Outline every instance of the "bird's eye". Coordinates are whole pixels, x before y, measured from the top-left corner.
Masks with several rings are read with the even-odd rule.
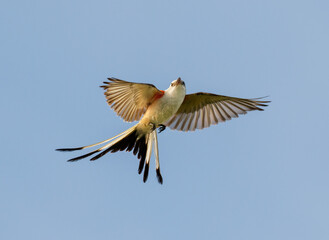
[[[173,83],[171,83],[171,87],[173,87]]]

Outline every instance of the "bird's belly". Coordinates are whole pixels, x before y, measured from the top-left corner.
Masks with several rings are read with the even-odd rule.
[[[168,120],[176,113],[180,106],[183,100],[161,98],[155,102],[150,106],[149,107],[145,114],[143,118],[144,121],[144,119],[157,125],[165,122]]]

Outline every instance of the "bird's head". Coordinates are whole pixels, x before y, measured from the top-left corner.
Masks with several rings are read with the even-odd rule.
[[[178,79],[173,81],[173,83],[172,81],[170,87],[175,87],[180,85],[184,87],[185,89],[185,85],[184,80],[183,82],[179,76]]]
[[[168,89],[166,90],[167,94],[171,94],[175,96],[185,96],[186,92],[185,84],[184,81],[182,81],[180,77],[176,80],[172,81]]]

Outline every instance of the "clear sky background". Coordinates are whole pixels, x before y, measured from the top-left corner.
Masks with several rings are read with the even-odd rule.
[[[300,1],[279,0],[275,1],[162,1],[158,0],[98,1],[16,1],[2,0],[0,6],[0,82],[1,129],[0,138],[0,239],[48,239],[241,239],[265,240],[288,239],[329,239],[329,153],[328,149],[329,119],[329,2],[324,0]],[[108,155],[94,162],[86,160],[68,164],[66,160],[81,153],[68,153],[54,152],[56,148],[86,145],[111,137],[125,130],[135,123],[124,123],[107,105],[100,84],[111,76],[130,81],[154,83],[159,89],[167,89],[171,81],[179,77],[185,81],[188,93],[200,91],[249,98],[269,95],[272,102],[264,112],[252,112],[231,121],[199,131],[189,133],[167,130],[159,135],[161,169],[164,179],[163,186],[157,183],[153,156],[148,182],[144,183],[137,173],[138,161],[132,153],[122,152]]]

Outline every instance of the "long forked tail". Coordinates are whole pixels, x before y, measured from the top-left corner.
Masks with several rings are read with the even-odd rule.
[[[88,153],[68,160],[68,162],[74,162],[98,153],[98,154],[91,158],[90,161],[94,161],[103,156],[109,152],[125,151],[132,151],[133,149],[133,154],[137,156],[140,160],[139,164],[138,173],[141,174],[144,168],[143,180],[145,183],[148,177],[149,166],[152,150],[153,144],[154,142],[156,161],[156,170],[158,182],[162,184],[163,182],[160,170],[158,152],[158,148],[157,135],[156,130],[150,133],[144,134],[139,134],[137,130],[137,124],[127,130],[113,137],[103,141],[90,145],[82,147],[74,148],[65,148],[55,149],[58,151],[73,151],[80,150],[92,147],[106,143],[105,145],[93,151]]]

